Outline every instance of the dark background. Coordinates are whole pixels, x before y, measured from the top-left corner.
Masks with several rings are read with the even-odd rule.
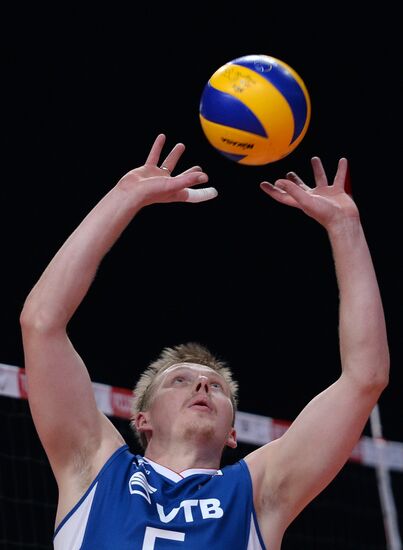
[[[311,183],[310,156],[320,155],[331,178],[341,155],[350,159],[353,190],[374,259],[385,306],[392,360],[391,383],[379,401],[385,437],[402,441],[402,270],[401,251],[402,237],[400,148],[402,79],[398,19],[388,6],[354,16],[341,5],[324,9],[272,5],[235,11],[220,3],[190,8],[113,5],[93,8],[20,6],[8,9],[5,26],[3,128],[6,140],[1,191],[2,255],[2,289],[0,362],[23,366],[23,358],[18,319],[25,297],[59,246],[85,215],[127,170],[142,164],[157,133],[167,133],[166,153],[179,140],[188,146],[177,170],[201,163],[220,195],[216,200],[198,205],[155,205],[141,212],[104,260],[92,288],[70,325],[70,335],[96,381],[131,388],[138,374],[163,346],[194,340],[204,343],[231,365],[241,385],[240,410],[292,420],[309,399],[338,377],[337,292],[330,249],[324,229],[300,212],[274,202],[258,188],[262,179],[273,181],[292,168]],[[307,135],[298,148],[285,159],[262,167],[239,166],[218,154],[207,142],[197,118],[201,92],[210,75],[226,61],[251,53],[264,53],[285,60],[302,76],[311,94],[312,118]]]
[[[208,203],[155,205],[140,212],[104,260],[89,293],[70,324],[70,334],[94,381],[131,388],[142,370],[164,347],[196,339],[229,363],[240,386],[240,410],[291,421],[312,397],[335,380],[340,371],[337,335],[337,290],[329,244],[323,228],[300,212],[276,203],[259,189],[260,180],[272,181],[293,169],[311,183],[310,157],[320,155],[331,179],[341,156],[349,158],[353,189],[372,254],[384,302],[391,353],[391,382],[379,401],[385,438],[402,442],[402,336],[403,322],[401,148],[402,111],[401,28],[393,2],[351,12],[346,3],[322,3],[320,8],[303,3],[233,5],[217,2],[210,4],[148,6],[143,3],[54,7],[17,4],[3,9],[3,148],[1,198],[1,263],[0,362],[23,367],[19,316],[25,297],[60,246],[85,215],[125,172],[143,163],[158,132],[167,133],[166,153],[180,140],[188,146],[177,171],[199,163],[207,172],[220,197]],[[252,53],[272,55],[290,64],[304,79],[312,100],[312,118],[308,132],[299,147],[282,161],[261,167],[240,166],[217,154],[203,135],[198,117],[199,100],[205,83],[216,69],[234,58]],[[313,506],[321,506],[347,530],[342,514],[354,521],[354,495],[350,494],[335,512],[319,497]],[[339,491],[340,503],[351,486],[349,469],[344,470],[344,485],[330,485],[326,495]],[[323,538],[332,536],[321,516],[306,528],[310,532],[323,527]],[[366,469],[374,491],[374,470]],[[296,548],[307,546],[295,534]],[[50,535],[54,508],[47,517]],[[362,481],[361,497],[371,484]],[[375,520],[366,518],[367,529]]]

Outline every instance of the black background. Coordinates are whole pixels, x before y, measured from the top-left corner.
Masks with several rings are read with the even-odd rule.
[[[210,4],[148,6],[142,3],[54,7],[20,4],[8,8],[3,21],[3,132],[5,140],[0,204],[2,239],[0,332],[0,362],[24,366],[18,318],[24,299],[58,248],[90,209],[127,170],[143,164],[157,133],[167,133],[166,153],[179,140],[188,146],[177,170],[200,163],[219,192],[217,200],[196,205],[183,204],[155,205],[140,212],[102,263],[93,285],[70,325],[70,337],[86,363],[94,381],[131,388],[143,368],[159,354],[160,348],[192,340],[200,341],[229,363],[240,383],[240,410],[291,421],[312,397],[336,379],[340,371],[337,336],[337,291],[330,248],[324,229],[299,211],[276,203],[259,189],[260,180],[273,181],[293,169],[311,183],[310,157],[319,155],[332,178],[339,158],[345,155],[350,161],[353,190],[373,256],[384,302],[391,352],[391,382],[379,401],[385,438],[403,441],[402,422],[402,229],[401,176],[402,82],[399,18],[388,3],[353,13],[340,3],[322,3],[322,7],[269,3],[263,8],[257,3],[235,8],[232,4],[218,2]],[[281,161],[261,167],[240,166],[219,155],[208,143],[199,125],[198,110],[202,89],[213,72],[229,60],[252,53],[271,54],[292,66],[306,82],[312,101],[312,119],[306,136],[297,149]]]

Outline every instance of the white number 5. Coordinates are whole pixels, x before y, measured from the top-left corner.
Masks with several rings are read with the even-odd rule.
[[[155,546],[155,542],[157,538],[161,538],[171,540],[179,541],[183,542],[185,538],[185,534],[180,532],[174,531],[165,530],[151,527],[147,527],[145,533],[142,550],[154,550]]]

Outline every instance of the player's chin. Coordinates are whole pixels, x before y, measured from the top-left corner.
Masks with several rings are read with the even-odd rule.
[[[194,422],[190,422],[187,426],[185,431],[187,439],[194,441],[198,440],[198,441],[206,443],[215,439],[217,430],[215,424],[207,419],[207,417],[202,418],[202,417],[195,418],[194,417]]]
[[[212,409],[205,405],[192,405],[189,409],[194,412],[199,413],[211,414],[212,413]]]

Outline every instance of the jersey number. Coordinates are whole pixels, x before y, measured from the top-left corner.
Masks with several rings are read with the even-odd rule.
[[[154,550],[157,538],[184,542],[185,534],[180,532],[174,531],[165,530],[151,527],[147,527],[145,533],[142,550]]]

